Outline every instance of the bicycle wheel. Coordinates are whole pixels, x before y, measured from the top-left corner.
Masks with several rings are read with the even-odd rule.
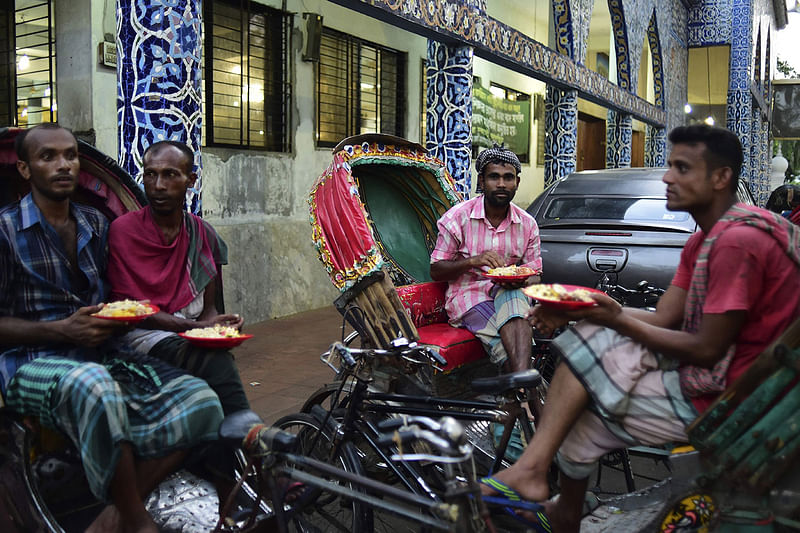
[[[350,377],[345,378],[347,381],[342,388],[341,380],[326,384],[321,387],[307,398],[301,409],[301,413],[310,413],[312,409],[315,405],[319,405],[329,412],[340,407],[346,407],[350,391],[353,385],[354,378]],[[341,387],[341,391],[336,404],[331,403]]]
[[[355,501],[350,501],[322,489],[309,489],[317,492],[311,503],[292,514],[292,528],[297,531],[310,532],[323,532],[336,531],[366,533],[372,530],[370,524],[371,518],[370,511],[365,504]],[[348,472],[364,475],[352,445],[346,442],[341,444],[335,454],[330,433],[322,428],[320,422],[313,416],[303,413],[299,413],[280,418],[273,425],[298,436],[296,454],[314,458],[337,466]]]

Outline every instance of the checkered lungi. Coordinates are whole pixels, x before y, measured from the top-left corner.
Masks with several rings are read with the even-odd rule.
[[[461,317],[459,325],[474,334],[482,343],[489,354],[491,362],[500,365],[507,360],[508,356],[500,336],[500,329],[510,320],[514,318],[525,318],[531,306],[531,300],[519,289],[507,290],[497,286],[497,291],[493,300],[484,301],[471,308]]]
[[[101,364],[54,357],[40,358],[23,365],[18,369],[8,386],[6,400],[8,407],[23,415],[38,417],[44,425],[64,432],[79,451],[90,488],[97,498],[108,502],[108,490],[120,456],[119,442],[131,443],[135,455],[140,458],[158,457],[205,442],[216,440],[223,415],[217,396],[202,380],[184,374],[158,360],[138,356],[134,359],[111,359]]]
[[[671,442],[687,442],[686,428],[698,415],[693,405],[681,392],[677,370],[667,370],[672,366],[672,362],[613,330],[582,321],[553,340],[552,349],[561,353],[564,361],[586,389],[590,397],[589,407],[579,418],[571,429],[558,452],[557,461],[560,469],[570,478],[583,479],[590,476],[600,458],[611,450],[638,445],[658,445]]]

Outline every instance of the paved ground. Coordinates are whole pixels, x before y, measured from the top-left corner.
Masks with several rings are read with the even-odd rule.
[[[270,320],[245,326],[244,331],[255,336],[234,350],[241,377],[253,410],[269,423],[284,415],[296,412],[308,396],[322,385],[333,379],[333,372],[319,360],[319,356],[336,340],[341,339],[342,317],[332,305],[325,308],[301,313],[284,318]]]

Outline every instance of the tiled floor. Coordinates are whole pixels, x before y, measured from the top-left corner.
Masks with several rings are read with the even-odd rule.
[[[241,377],[253,410],[269,423],[284,415],[298,411],[305,399],[322,385],[333,380],[333,372],[319,360],[319,356],[335,341],[342,338],[342,319],[335,307],[331,306],[283,318],[270,320],[245,326],[244,331],[255,336],[234,350]]]

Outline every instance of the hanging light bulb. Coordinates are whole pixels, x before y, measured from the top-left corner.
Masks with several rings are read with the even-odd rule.
[[[715,124],[715,119],[711,116],[709,115],[704,121],[707,125],[712,126],[716,125]]]
[[[28,69],[30,65],[30,61],[28,55],[24,54],[19,58],[18,65],[18,69],[21,71]]]
[[[690,114],[692,111],[692,106],[687,102],[684,106],[684,110],[685,114]]]

